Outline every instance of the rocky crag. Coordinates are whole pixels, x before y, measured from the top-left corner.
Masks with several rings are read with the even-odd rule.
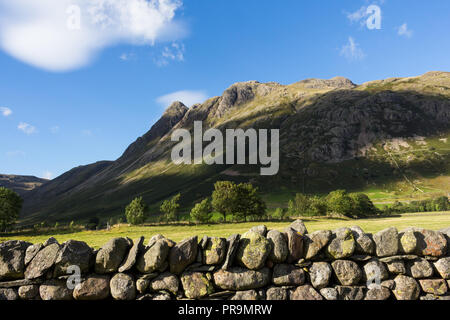
[[[217,299],[252,300],[450,300],[450,228],[434,231],[417,228],[409,228],[399,232],[394,228],[389,228],[372,235],[365,233],[358,227],[319,231],[308,233],[302,221],[298,219],[282,232],[258,226],[241,235],[236,234],[228,238],[204,237],[200,240],[195,236],[176,243],[160,235],[152,236],[146,246],[143,237],[134,241],[128,238],[114,238],[98,250],[91,249],[86,243],[73,240],[60,244],[52,237],[43,244],[33,244],[22,241],[8,241],[0,244],[0,299],[13,300],[102,300],[106,299],[125,300]],[[80,272],[80,278],[73,274],[74,270]]]
[[[104,219],[123,214],[124,207],[136,196],[140,196],[157,212],[160,202],[178,193],[182,193],[182,207],[188,211],[198,201],[211,194],[214,182],[218,180],[251,181],[266,195],[282,189],[306,193],[324,193],[337,189],[353,189],[376,188],[412,191],[429,187],[434,190],[447,190],[450,173],[450,152],[448,147],[450,115],[450,72],[430,72],[421,76],[373,81],[358,85],[340,76],[329,80],[309,79],[286,85],[271,82],[263,83],[252,81],[233,84],[219,96],[189,107],[177,102],[172,104],[150,130],[128,147],[121,157],[114,161],[103,161],[75,168],[26,194],[21,219],[22,224],[34,224],[43,220],[58,221],[87,220],[94,215]],[[182,128],[192,131],[194,121],[202,121],[204,130],[212,127],[222,131],[228,128],[280,129],[280,170],[276,176],[264,177],[259,175],[259,166],[231,165],[175,165],[170,159],[170,152],[175,143],[170,138],[173,131]]]

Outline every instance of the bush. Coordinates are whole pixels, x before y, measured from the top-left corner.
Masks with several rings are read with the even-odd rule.
[[[375,215],[380,213],[379,211],[374,205],[367,195],[362,193],[353,193],[349,195],[353,202],[353,215],[357,217],[360,217],[370,215]]]
[[[169,200],[165,200],[160,207],[161,212],[163,213],[165,218],[166,222],[173,221],[177,221],[177,212],[180,206],[179,201],[181,196],[179,193]]]
[[[353,216],[354,208],[353,201],[352,199],[345,190],[337,190],[329,193],[326,199],[328,207],[328,213],[335,213],[349,217]]]
[[[18,194],[11,190],[0,186],[0,232],[9,230],[15,223],[19,216],[22,206],[23,200]]]
[[[136,225],[144,223],[146,218],[146,211],[147,207],[142,197],[138,197],[134,199],[130,202],[130,203],[125,209],[125,215],[127,222],[133,225]]]
[[[202,223],[208,222],[211,220],[212,216],[212,206],[210,201],[208,197],[199,203],[195,204],[190,213],[190,216],[194,221]]]
[[[91,217],[85,227],[89,230],[96,230],[100,222],[99,218],[97,217]]]

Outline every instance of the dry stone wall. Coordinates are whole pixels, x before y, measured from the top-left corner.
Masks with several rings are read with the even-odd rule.
[[[417,228],[409,228],[400,232],[391,227],[372,235],[357,227],[319,231],[308,233],[302,221],[298,219],[283,231],[269,230],[264,226],[257,226],[242,235],[233,235],[227,239],[215,237],[192,237],[176,243],[160,235],[152,236],[145,246],[144,237],[133,240],[126,238],[113,238],[99,250],[95,250],[83,242],[72,240],[60,244],[52,237],[42,244],[33,244],[22,241],[8,241],[0,244],[0,300],[102,300],[107,299],[126,300],[214,299],[227,300],[418,300],[450,300],[450,228],[434,231]]]

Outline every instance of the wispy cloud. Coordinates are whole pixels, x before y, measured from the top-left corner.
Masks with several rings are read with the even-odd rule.
[[[12,150],[14,151],[10,151],[6,152],[6,156],[11,157],[20,157],[25,156],[25,152],[20,150]]]
[[[74,70],[89,64],[103,49],[119,44],[144,45],[153,46],[156,41],[175,41],[186,34],[186,27],[174,18],[176,14],[182,5],[182,0],[41,0],[37,1],[23,0],[0,0],[0,46],[5,52],[19,60],[36,67],[55,72]]]
[[[135,56],[135,54],[133,53],[122,53],[119,57],[120,60],[124,61],[128,61],[134,58]]]
[[[52,134],[56,134],[60,131],[60,127],[58,126],[54,126],[50,128],[50,131]]]
[[[361,60],[366,56],[362,49],[360,47],[358,43],[351,37],[349,37],[347,43],[341,48],[340,55],[345,57],[346,58],[350,61]]]
[[[81,131],[81,134],[84,136],[92,136],[93,134],[92,130],[88,129],[85,129]]]
[[[12,114],[12,110],[6,107],[0,107],[0,112],[3,116],[7,117],[11,115]]]
[[[157,65],[161,67],[168,65],[171,61],[176,61],[180,62],[184,61],[185,46],[181,43],[177,43],[175,42],[168,46],[164,47],[163,51],[162,51],[160,56],[156,59],[155,60],[156,65]]]
[[[366,23],[365,22],[364,18],[365,18],[368,16],[367,11],[367,6],[362,6],[361,8],[353,12],[345,12],[346,15],[348,20],[352,23],[355,23],[360,22],[362,25]]]
[[[411,38],[413,34],[413,31],[409,29],[407,23],[405,23],[398,27],[398,35],[408,37],[406,38]]]
[[[42,175],[42,178],[49,180],[51,180],[53,177],[53,173],[47,170],[48,171],[44,171]]]
[[[24,122],[20,122],[17,128],[21,131],[28,135],[30,135],[36,133],[37,133],[37,129],[34,126]]]
[[[177,101],[183,102],[187,107],[191,106],[196,103],[200,103],[205,101],[209,97],[205,91],[183,90],[182,91],[178,91],[161,96],[156,99],[157,102],[164,107],[168,106],[174,102]]]

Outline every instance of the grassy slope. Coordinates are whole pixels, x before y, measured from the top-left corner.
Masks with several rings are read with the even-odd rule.
[[[0,242],[8,240],[17,239],[25,240],[33,243],[44,242],[49,236],[54,236],[58,241],[63,242],[70,239],[74,239],[84,241],[95,248],[99,248],[110,239],[116,237],[128,237],[135,239],[140,236],[145,236],[147,240],[153,235],[160,233],[175,241],[179,241],[190,236],[197,235],[200,237],[204,235],[226,237],[235,233],[243,233],[248,230],[253,226],[258,224],[256,221],[249,223],[219,224],[194,226],[184,225],[152,226],[130,226],[123,225],[114,227],[109,231],[104,230],[98,231],[84,231],[73,233],[58,234],[53,232],[43,235],[12,235],[4,237],[0,237]],[[388,227],[394,226],[401,230],[407,227],[414,226],[437,230],[450,226],[450,212],[436,212],[432,213],[424,213],[404,214],[393,217],[365,219],[352,220],[336,219],[314,219],[308,218],[304,219],[305,224],[310,232],[326,229],[333,229],[346,226],[349,227],[356,225],[360,226],[364,231],[373,233]],[[265,222],[264,224],[270,229],[275,229],[282,230],[291,222]]]

